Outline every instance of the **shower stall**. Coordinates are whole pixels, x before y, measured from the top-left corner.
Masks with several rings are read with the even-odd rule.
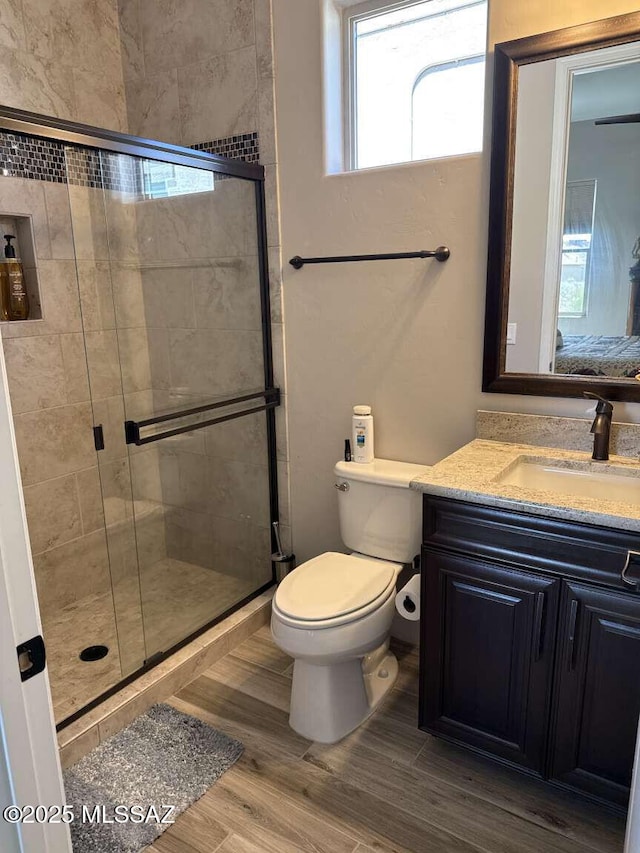
[[[63,723],[273,583],[271,524],[278,519],[276,468],[275,410],[281,399],[273,379],[263,168],[254,164],[2,108],[0,112],[0,225],[16,237],[31,305],[29,319],[0,323],[56,719]]]

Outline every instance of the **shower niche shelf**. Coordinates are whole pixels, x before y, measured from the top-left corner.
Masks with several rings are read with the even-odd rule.
[[[19,323],[28,323],[35,320],[42,320],[42,314],[40,292],[40,285],[35,244],[33,219],[30,215],[18,214],[0,211],[0,243],[4,244],[3,234],[12,234],[16,238],[12,241],[16,251],[16,255],[22,264],[30,307],[29,318],[25,320],[17,320],[0,322],[2,327]],[[1,252],[0,258],[4,256]]]

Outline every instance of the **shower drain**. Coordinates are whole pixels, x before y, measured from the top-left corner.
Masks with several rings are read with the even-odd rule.
[[[109,650],[107,646],[101,645],[96,645],[85,648],[79,655],[80,659],[85,662],[91,662],[101,660],[108,654]]]

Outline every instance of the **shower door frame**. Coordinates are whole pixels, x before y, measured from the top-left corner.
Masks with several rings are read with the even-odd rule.
[[[264,406],[231,415],[236,417],[264,410],[266,418],[270,519],[271,553],[277,548],[272,523],[279,520],[275,408],[280,405],[280,388],[274,385],[269,276],[268,267],[265,184],[265,171],[262,165],[235,160],[185,147],[144,138],[0,105],[0,131],[10,132],[48,139],[53,141],[195,168],[254,182],[257,231],[257,244],[264,372],[264,390],[258,395],[264,398]],[[83,707],[60,722],[56,727],[58,731],[76,720],[203,633],[273,586],[277,580],[273,561],[271,579],[237,603],[137,669]],[[237,398],[228,398],[229,405],[238,402]]]

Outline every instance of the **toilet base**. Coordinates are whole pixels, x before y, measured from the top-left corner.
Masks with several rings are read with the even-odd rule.
[[[301,659],[295,659],[293,676],[290,717],[289,721],[292,728],[305,738],[322,743],[335,743],[351,732],[367,719],[394,684],[398,673],[398,662],[386,643],[378,649],[362,658],[357,658],[330,665],[317,665]]]

